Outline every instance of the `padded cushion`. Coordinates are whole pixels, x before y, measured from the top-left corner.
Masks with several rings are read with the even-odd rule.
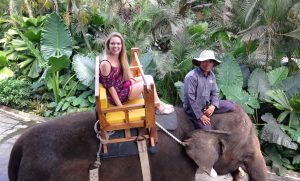
[[[106,114],[107,123],[108,122],[112,124],[120,123],[124,123],[125,121],[125,112],[121,111],[117,112],[111,112]],[[137,121],[141,120],[145,118],[145,109],[143,108],[139,108],[141,109],[137,109],[130,111],[129,112],[129,122]],[[142,98],[139,98],[132,100],[128,102],[125,104],[124,105],[144,104],[144,99]]]
[[[104,85],[100,84],[99,89],[99,95],[100,93],[99,97],[101,106],[101,108],[107,108],[108,106],[108,101],[107,97],[106,90],[103,86]]]

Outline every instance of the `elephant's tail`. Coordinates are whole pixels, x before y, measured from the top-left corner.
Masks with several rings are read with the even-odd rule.
[[[18,175],[18,173],[22,157],[22,144],[18,144],[18,142],[16,142],[12,149],[10,156],[8,167],[8,173],[9,181],[17,181]]]

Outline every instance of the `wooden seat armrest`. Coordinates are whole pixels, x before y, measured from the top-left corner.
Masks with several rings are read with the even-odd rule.
[[[96,57],[95,72],[95,95],[98,99],[99,95],[99,85],[100,87],[99,78],[99,70],[100,72],[99,67],[100,60],[99,56]]]
[[[139,70],[139,66],[131,66],[129,67],[131,71],[134,70]]]
[[[101,109],[103,113],[113,112],[124,111],[137,109],[141,108],[145,108],[145,104],[136,104],[132,105],[127,105],[117,106],[106,108]]]

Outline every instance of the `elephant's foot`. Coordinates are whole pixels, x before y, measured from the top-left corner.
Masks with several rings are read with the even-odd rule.
[[[238,169],[231,173],[233,178],[233,181],[243,181],[246,174],[244,170],[240,167]]]

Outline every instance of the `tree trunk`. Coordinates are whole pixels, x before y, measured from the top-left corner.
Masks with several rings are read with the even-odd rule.
[[[12,15],[17,13],[17,11],[15,9],[15,0],[10,0],[9,3],[9,13],[11,17]]]
[[[28,1],[29,0],[24,0],[26,8],[27,8],[28,14],[30,18],[33,18],[32,10],[30,5]]]
[[[55,4],[55,9],[56,13],[59,13],[58,7],[58,3],[57,0],[53,0],[54,6]]]

